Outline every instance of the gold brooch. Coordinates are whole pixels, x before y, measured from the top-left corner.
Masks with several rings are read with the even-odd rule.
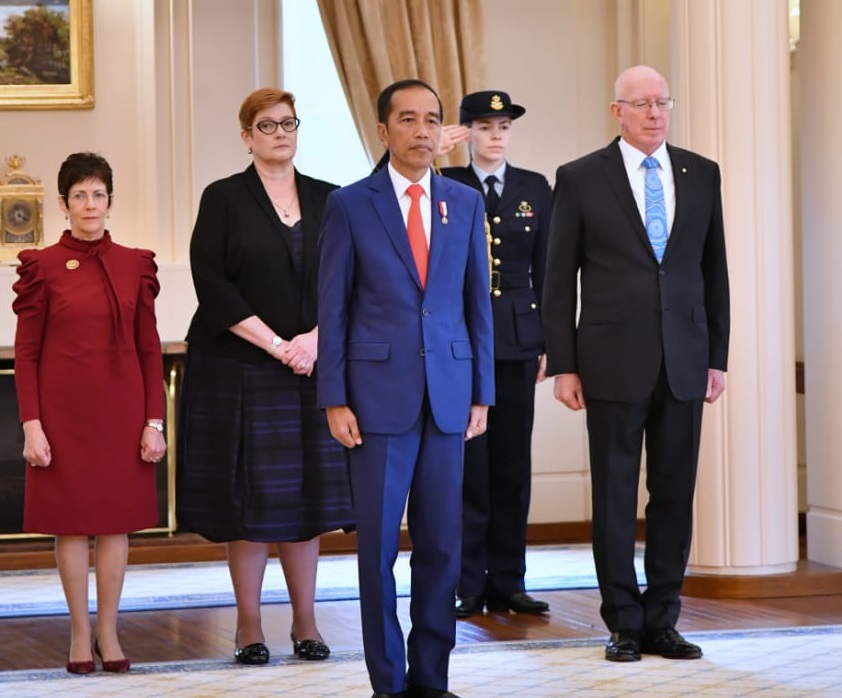
[[[75,259],[72,259],[67,261],[65,265],[68,270],[73,270],[77,269],[80,265],[79,261]]]

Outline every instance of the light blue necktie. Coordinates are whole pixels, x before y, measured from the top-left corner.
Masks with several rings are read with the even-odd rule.
[[[660,264],[663,257],[668,238],[667,217],[662,183],[658,171],[659,163],[656,158],[649,156],[644,159],[642,163],[646,169],[645,178],[645,224],[648,236],[657,260]]]

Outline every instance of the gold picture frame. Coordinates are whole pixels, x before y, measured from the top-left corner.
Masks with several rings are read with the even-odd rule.
[[[0,110],[88,109],[94,108],[93,57],[93,0],[67,0],[58,4],[67,7],[69,35],[69,81],[60,83],[14,84],[0,80]],[[14,5],[35,9],[39,6],[44,6],[43,2],[21,0]]]

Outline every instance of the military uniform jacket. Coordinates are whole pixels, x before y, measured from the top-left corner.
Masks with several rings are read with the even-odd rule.
[[[545,350],[541,324],[540,305],[543,289],[552,194],[548,181],[539,173],[506,165],[504,186],[496,214],[488,218],[492,240],[490,248],[492,277],[491,292],[494,326],[495,360],[524,360],[538,357]],[[442,174],[472,187],[484,194],[483,186],[471,166],[442,168]]]

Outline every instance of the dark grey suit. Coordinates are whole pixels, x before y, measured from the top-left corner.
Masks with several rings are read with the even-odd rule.
[[[548,361],[547,374],[577,373],[580,377],[587,409],[593,495],[594,551],[603,603],[601,613],[612,630],[655,630],[675,625],[680,609],[679,594],[690,546],[692,506],[704,398],[709,368],[726,370],[729,338],[729,290],[721,205],[720,178],[718,164],[688,151],[668,146],[675,186],[676,206],[674,221],[661,265],[656,260],[630,186],[617,139],[611,145],[558,168],[542,310]],[[633,556],[640,453],[645,438],[650,502],[646,510],[646,591],[641,594],[635,578]],[[581,312],[577,328],[577,279],[581,282]]]

